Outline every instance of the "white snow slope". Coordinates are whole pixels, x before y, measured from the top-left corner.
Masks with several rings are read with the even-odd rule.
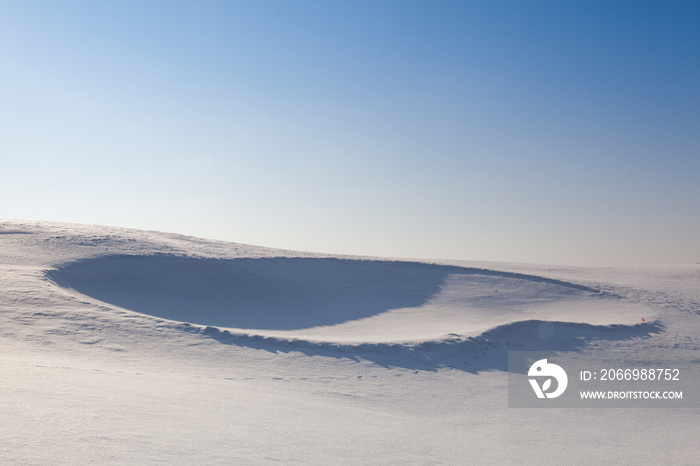
[[[601,269],[493,263],[409,261],[310,254],[199,239],[180,235],[96,226],[0,220],[0,464],[538,464],[698,464],[700,456],[698,409],[508,409],[506,361],[508,350],[575,350],[584,354],[623,350],[639,352],[673,348],[698,351],[700,339],[700,265]]]

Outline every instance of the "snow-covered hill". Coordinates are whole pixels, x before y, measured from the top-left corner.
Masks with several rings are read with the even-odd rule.
[[[521,410],[507,407],[506,352],[511,349],[577,351],[583,354],[620,350],[635,352],[674,348],[698,351],[700,311],[700,265],[597,269],[496,263],[413,261],[300,253],[168,234],[98,226],[0,220],[0,387],[3,421],[0,425],[0,461],[4,464],[190,464],[281,463],[366,464],[370,463],[451,464],[482,462],[518,464],[664,462],[693,465],[699,456],[697,410]]]

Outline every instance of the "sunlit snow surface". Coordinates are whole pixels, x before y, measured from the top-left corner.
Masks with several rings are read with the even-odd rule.
[[[327,464],[492,462],[496,463],[667,462],[690,465],[699,457],[697,412],[682,410],[520,410],[507,408],[506,354],[508,350],[649,351],[672,348],[697,350],[700,312],[700,269],[699,265],[600,269],[493,263],[410,261],[300,253],[145,231],[40,222],[0,221],[0,325],[1,464],[155,464],[314,463]]]

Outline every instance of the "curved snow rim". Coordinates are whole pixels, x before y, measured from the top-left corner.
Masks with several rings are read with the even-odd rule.
[[[157,255],[117,255],[76,262],[47,272],[47,277],[55,284],[107,305],[171,321],[191,324],[237,335],[346,344],[436,341],[448,340],[455,337],[474,337],[499,327],[522,321],[556,321],[597,325],[634,324],[640,321],[640,309],[619,298],[581,285],[541,277],[488,270],[414,262],[328,258],[274,257],[262,258],[206,259],[161,254]]]

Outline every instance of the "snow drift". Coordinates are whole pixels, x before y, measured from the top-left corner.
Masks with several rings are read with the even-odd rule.
[[[218,259],[161,255],[120,255],[80,261],[63,266],[46,274],[54,283],[112,306],[173,321],[233,329],[251,330],[262,334],[319,340],[365,342],[420,341],[440,338],[447,334],[475,336],[493,327],[523,320],[539,319],[603,325],[640,322],[639,311],[615,296],[577,284],[535,276],[455,266],[403,261],[294,257]]]
[[[470,461],[491,464],[659,463],[694,464],[700,455],[697,439],[697,409],[563,410],[523,410],[507,408],[506,355],[511,350],[573,351],[592,360],[611,354],[623,366],[632,356],[672,349],[699,350],[700,267],[691,265],[662,267],[594,269],[523,264],[411,262],[285,251],[170,234],[108,227],[40,222],[0,221],[0,412],[1,464],[10,464],[338,464],[459,464]]]

